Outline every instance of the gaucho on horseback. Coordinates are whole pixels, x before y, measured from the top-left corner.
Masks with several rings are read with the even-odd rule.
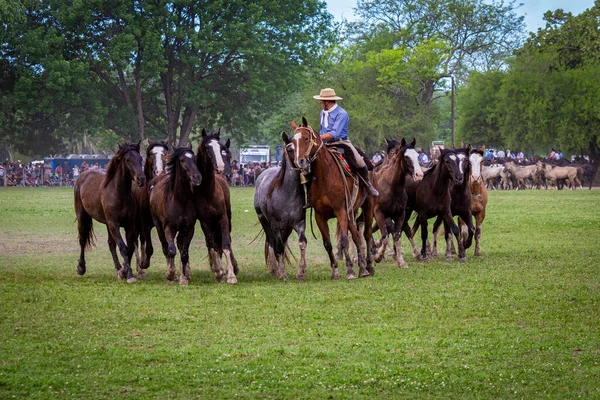
[[[321,90],[319,95],[313,96],[313,98],[319,100],[322,107],[320,114],[320,137],[322,141],[326,143],[328,147],[335,147],[344,157],[354,172],[357,173],[363,183],[368,195],[375,197],[379,196],[378,192],[370,183],[367,165],[365,161],[365,156],[358,151],[352,144],[349,139],[348,130],[349,116],[347,112],[335,102],[339,100],[343,99],[335,94],[335,90],[331,88],[326,88]],[[310,179],[306,183],[306,193],[308,193],[310,188]],[[311,207],[307,194],[305,208]]]

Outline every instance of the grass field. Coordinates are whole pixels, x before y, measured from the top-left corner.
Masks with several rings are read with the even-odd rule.
[[[259,231],[252,205],[253,188],[232,188],[233,246],[241,268],[238,285],[216,284],[210,273],[201,231],[197,228],[191,251],[192,279],[188,287],[166,284],[166,263],[158,247],[146,280],[131,285],[116,281],[106,241],[105,227],[95,223],[99,246],[87,255],[88,274],[77,276],[78,246],[71,188],[0,188],[0,398],[171,398],[380,399],[401,398],[600,398],[600,191],[529,191],[491,192],[482,240],[483,259],[474,259],[469,248],[467,264],[437,260],[419,265],[405,247],[409,269],[399,269],[389,260],[377,265],[375,277],[350,281],[331,281],[327,257],[320,240],[309,238],[307,280],[302,283],[277,281],[269,275],[263,261],[261,239],[251,243]],[[294,236],[292,250],[298,254]]]

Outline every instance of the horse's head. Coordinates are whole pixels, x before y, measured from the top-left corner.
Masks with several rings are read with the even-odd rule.
[[[471,170],[469,158],[471,150],[471,146],[469,145],[465,148],[464,146],[460,148],[455,150],[456,154],[458,158],[459,171],[463,176],[463,182],[467,181],[470,174],[471,174]]]
[[[220,129],[216,132],[208,134],[204,128],[202,131],[202,141],[198,149],[198,157],[204,155],[208,157],[212,165],[212,169],[217,173],[227,175],[232,173],[230,161],[231,159],[231,153],[229,149],[230,145],[230,139],[224,144],[220,142]]]
[[[474,182],[481,181],[482,179],[482,174],[483,162],[484,158],[483,156],[484,152],[484,148],[479,149],[473,149],[470,154],[469,161],[471,169],[471,177]]]
[[[303,116],[302,121],[302,125],[298,126],[293,120],[291,123],[292,128],[294,131],[294,135],[290,141],[294,154],[292,158],[294,161],[295,166],[301,170],[302,174],[307,175],[311,173],[311,162],[315,160],[318,151],[319,151],[323,144],[319,134],[312,128],[308,125],[306,120]]]
[[[136,144],[138,145],[130,144],[120,145],[118,150],[111,161],[112,166],[109,166],[108,170],[113,166],[122,165],[125,171],[129,173],[133,180],[140,187],[144,185],[146,180],[142,167],[142,157],[140,153],[140,147],[141,141]],[[110,175],[114,175],[116,171],[112,171]],[[107,176],[109,173],[107,170]]]
[[[165,164],[167,158],[168,148],[168,141],[161,141],[153,142],[148,138],[148,147],[146,153],[146,158],[144,166],[144,170],[146,178],[149,179],[160,174],[164,172]]]
[[[405,165],[405,169],[406,173],[410,174],[414,181],[417,182],[423,179],[424,174],[419,163],[418,158],[418,154],[414,147],[416,143],[416,138],[413,138],[413,141],[410,143],[408,145],[403,137],[401,143],[403,151],[403,157]]]
[[[451,177],[452,181],[455,185],[459,185],[463,183],[464,177],[464,169],[461,168],[461,164],[460,159],[455,151],[450,149],[442,150],[440,157],[440,163],[446,170]]]
[[[165,171],[170,174],[172,183],[174,183],[178,174],[183,173],[184,175],[189,181],[192,186],[199,186],[202,181],[202,177],[196,165],[194,153],[190,145],[186,147],[177,148],[168,158]]]

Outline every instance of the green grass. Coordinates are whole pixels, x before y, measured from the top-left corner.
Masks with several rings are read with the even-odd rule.
[[[99,246],[87,256],[88,273],[82,277],[76,275],[78,249],[71,188],[1,188],[0,197],[0,398],[228,398],[361,399],[420,398],[600,398],[600,191],[539,191],[491,192],[482,243],[483,259],[474,259],[469,248],[467,264],[435,260],[421,265],[414,261],[404,241],[408,270],[397,269],[390,259],[376,266],[376,277],[351,281],[331,281],[327,257],[320,241],[309,238],[307,282],[279,282],[269,275],[263,261],[261,238],[251,243],[259,231],[252,205],[253,188],[232,188],[233,244],[241,269],[237,286],[214,283],[199,228],[191,248],[192,278],[190,287],[166,284],[166,262],[158,248],[146,280],[130,285],[115,280],[103,225],[95,224]],[[294,235],[291,247],[298,254]]]

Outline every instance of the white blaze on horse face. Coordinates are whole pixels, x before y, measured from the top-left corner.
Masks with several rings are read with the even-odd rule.
[[[464,171],[463,167],[464,163],[462,162],[466,159],[466,155],[462,153],[458,153],[457,155],[458,159],[459,170],[462,175],[464,176]]]
[[[416,183],[416,181],[420,181],[423,177],[423,172],[418,161],[418,154],[416,150],[411,148],[405,151],[404,155],[405,157],[410,159],[412,163],[414,170],[413,179]]]
[[[156,146],[150,151],[153,155],[154,159],[154,171],[155,175],[159,175],[164,172],[163,159],[164,151],[164,147],[160,146]]]
[[[471,165],[471,175],[474,180],[476,180],[480,179],[481,175],[481,163],[482,159],[483,159],[481,155],[477,153],[474,153],[470,155],[469,161]]]
[[[297,133],[293,136],[292,140],[297,143],[294,144],[295,152],[295,158],[296,163],[298,163],[300,159],[300,148],[299,143],[302,137],[302,135],[301,133]]]
[[[225,165],[224,164],[223,158],[221,154],[221,147],[219,143],[216,139],[214,139],[210,141],[208,145],[212,148],[214,157],[215,157],[215,161],[217,165],[217,172],[219,173],[223,173]]]

